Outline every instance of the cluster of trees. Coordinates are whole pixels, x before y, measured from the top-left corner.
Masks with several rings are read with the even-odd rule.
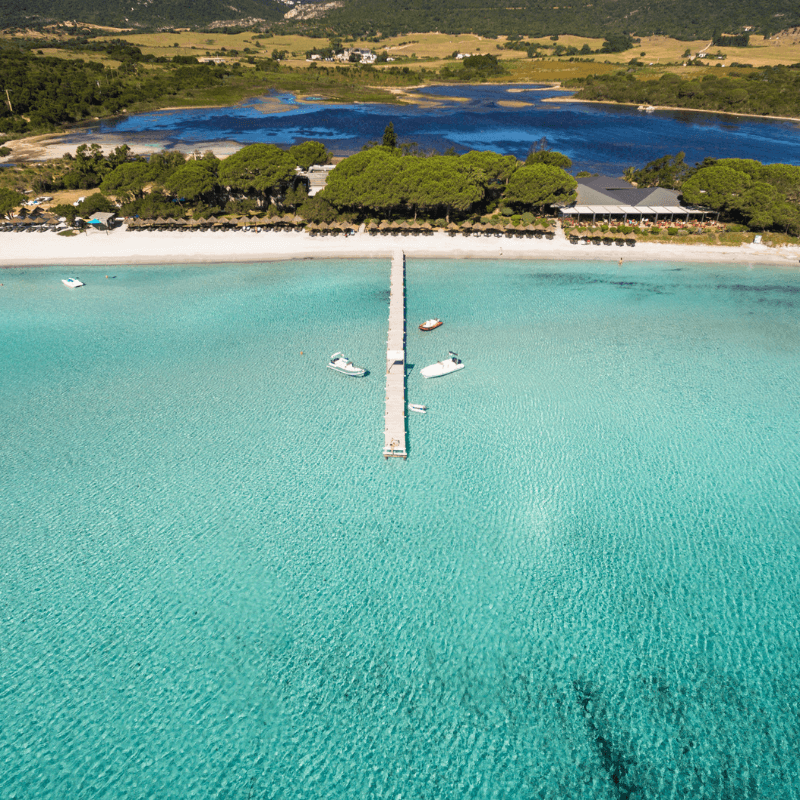
[[[442,79],[475,82],[482,82],[504,73],[505,69],[496,56],[490,55],[474,55],[464,58],[460,63],[452,65],[446,65],[439,71]]]
[[[112,208],[105,195],[116,198],[123,214],[147,217],[248,213],[258,210],[293,211],[310,221],[332,221],[337,218],[396,217],[424,216],[433,220],[489,214],[499,206],[508,214],[542,210],[555,203],[574,202],[577,181],[564,170],[572,165],[566,155],[534,148],[523,165],[513,156],[474,151],[461,155],[422,154],[400,144],[390,122],[381,142],[342,161],[330,172],[325,190],[309,199],[306,186],[296,169],[329,162],[330,154],[320,142],[308,141],[285,150],[265,143],[250,145],[221,161],[210,152],[191,159],[176,151],[153,154],[148,160],[132,154],[124,144],[105,157],[97,145],[81,146],[74,156],[64,156],[59,162],[58,175],[47,188],[99,188],[103,194],[90,195],[82,207],[62,206],[55,210],[68,217]],[[0,198],[9,208],[21,202],[22,193],[3,188]]]
[[[401,148],[390,146],[392,140],[384,137],[385,144],[368,149],[346,159],[331,172],[325,189],[314,199],[322,212],[324,204],[339,211],[364,216],[390,217],[399,215],[437,217],[449,220],[453,214],[460,216],[480,214],[491,211],[500,203],[514,210],[542,209],[554,203],[568,203],[575,199],[576,181],[562,168],[535,158],[521,166],[514,156],[506,156],[491,152],[472,151],[462,155],[421,155],[404,153]]]
[[[192,210],[197,216],[227,212],[237,213],[266,208],[272,203],[294,210],[307,200],[307,187],[297,178],[296,167],[306,169],[313,164],[325,164],[331,156],[322,143],[309,141],[284,150],[274,145],[260,143],[247,146],[222,161],[209,152],[202,157],[188,160],[179,152],[157,153],[147,161],[139,157],[125,161],[107,172],[99,185],[102,191],[122,200],[121,211],[127,215],[156,216],[165,214],[183,216]]]
[[[608,35],[598,50],[594,50],[586,43],[580,48],[571,45],[555,44],[551,45],[538,42],[531,42],[521,41],[519,36],[513,34],[503,45],[503,49],[526,52],[528,58],[533,58],[550,56],[561,57],[566,56],[570,57],[623,52],[633,47],[641,41],[625,33],[613,33]],[[550,38],[557,40],[558,36]]]
[[[765,165],[755,160],[743,159],[718,159],[710,157],[692,167],[685,163],[685,154],[681,152],[675,155],[666,155],[651,162],[641,169],[629,168],[624,172],[625,179],[644,187],[659,186],[680,190],[686,203],[710,208],[721,212],[726,219],[757,230],[782,230],[796,236],[800,234],[800,166],[780,164]]]
[[[117,69],[106,67],[96,62],[39,56],[26,52],[0,51],[0,83],[8,92],[0,106],[0,129],[10,135],[36,130],[51,129],[93,117],[114,114],[143,100],[151,101],[191,92],[199,88],[221,85],[238,68],[212,65],[173,65],[163,70],[145,69],[129,59]]]
[[[638,81],[632,73],[619,73],[603,76],[590,76],[575,96],[581,99],[659,105],[760,115],[800,116],[800,69],[794,65],[767,68],[742,72],[735,70],[706,71],[701,77],[684,78],[669,72],[656,81]]]
[[[795,236],[800,235],[800,167],[782,164],[764,165],[757,161],[746,159],[706,159],[703,165],[699,165],[682,184],[681,189],[685,202],[708,207],[722,211],[730,218],[738,219],[752,229],[763,230],[769,229],[785,231]]]
[[[732,35],[715,32],[712,38],[713,45],[724,47],[746,47],[749,45],[750,35],[747,33],[736,34]]]

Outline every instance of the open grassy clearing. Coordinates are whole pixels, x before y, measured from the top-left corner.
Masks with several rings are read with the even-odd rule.
[[[207,55],[227,57],[233,60],[244,60],[247,56],[266,57],[276,50],[289,52],[285,63],[295,66],[306,64],[305,53],[311,49],[329,47],[329,39],[293,35],[278,35],[261,39],[257,33],[247,32],[233,34],[212,32],[184,31],[137,34],[111,29],[109,35],[98,38],[105,40],[120,38],[140,48],[143,53],[166,57],[178,55],[203,57]],[[711,56],[722,50],[727,57],[722,61],[712,61],[727,66],[732,62],[751,64],[756,67],[800,62],[800,30],[783,32],[768,40],[758,36],[752,37],[750,46],[746,48],[708,46],[708,40],[680,41],[662,36],[644,37],[638,45],[622,53],[588,55],[599,65],[607,62],[620,66],[635,58],[657,69],[669,65],[670,71],[682,71],[687,49],[693,54],[706,48]],[[506,62],[526,60],[524,52],[503,49],[507,37],[487,38],[472,34],[452,35],[437,33],[414,34],[392,37],[377,43],[360,40],[346,41],[347,46],[363,47],[378,51],[386,50],[395,59],[415,58],[424,61],[428,68],[438,68],[456,52],[494,55]],[[555,42],[549,37],[520,40],[525,43],[556,44],[579,49],[585,45],[594,51],[601,47],[602,39],[563,35]],[[45,54],[68,58],[86,58],[114,66],[114,62],[89,53],[79,54],[48,48]]]
[[[508,64],[512,72],[500,82],[558,82],[578,78],[583,78],[589,75],[600,75],[615,71],[618,66],[601,63],[578,61],[570,62],[566,60],[538,60],[522,59]]]
[[[42,48],[38,53],[44,56],[61,58],[67,60],[78,60],[89,61],[102,64],[103,66],[117,69],[121,64],[121,62],[110,58],[106,55],[102,53],[84,52],[78,52],[54,48]]]

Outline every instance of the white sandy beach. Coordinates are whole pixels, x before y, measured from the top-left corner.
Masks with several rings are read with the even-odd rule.
[[[771,247],[749,244],[736,247],[638,242],[635,246],[573,245],[561,235],[553,240],[460,236],[437,233],[427,236],[374,236],[364,232],[349,236],[313,236],[304,232],[253,232],[231,231],[185,232],[129,231],[119,228],[109,232],[93,231],[66,238],[52,232],[0,232],[0,267],[59,265],[69,266],[96,265],[255,262],[315,258],[386,258],[398,249],[415,258],[573,260],[616,262],[621,258],[627,261],[653,261],[785,266],[800,269],[800,246]]]

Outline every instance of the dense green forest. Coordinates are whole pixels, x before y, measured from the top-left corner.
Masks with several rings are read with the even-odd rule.
[[[23,4],[10,0],[0,0],[0,27],[25,26],[57,21],[77,21],[99,25],[153,29],[166,26],[185,27],[201,27],[216,21],[258,19],[273,22],[281,19],[288,7],[274,0],[236,0],[235,6],[223,0],[154,0],[150,2],[139,0],[107,0],[103,4],[86,0],[30,0]]]
[[[116,113],[146,98],[152,100],[169,97],[224,83],[225,79],[235,71],[235,67],[193,64],[171,65],[165,70],[140,70],[133,61],[126,61],[117,69],[108,68],[97,62],[36,56],[26,52],[0,51],[0,83],[9,93],[0,107],[0,128],[6,136],[37,130],[44,130],[94,117]]]
[[[800,67],[792,65],[749,70],[718,70],[714,68],[698,68],[696,77],[685,78],[671,73],[664,74],[659,80],[640,81],[632,73],[619,73],[603,76],[593,76],[581,82],[582,87],[575,96],[581,99],[608,101],[722,111],[746,114],[800,117]]]
[[[613,32],[640,35],[662,34],[685,40],[707,38],[723,33],[739,35],[747,25],[755,33],[769,34],[800,23],[800,8],[794,0],[665,0],[643,4],[637,0],[577,0],[556,4],[542,0],[525,0],[512,4],[491,0],[477,5],[471,0],[450,0],[446,3],[429,0],[344,0],[343,7],[330,10],[321,18],[309,21],[282,20],[289,7],[274,0],[238,0],[234,6],[223,0],[137,0],[109,0],[101,5],[87,0],[31,0],[23,5],[11,0],[0,0],[0,26],[23,26],[61,20],[76,20],[96,24],[138,28],[201,27],[220,20],[247,26],[259,18],[263,27],[283,26],[287,29],[311,34],[377,37],[416,32],[475,33],[486,36],[516,34],[534,37],[561,34],[603,37]]]
[[[711,38],[717,32],[736,34],[748,25],[758,33],[772,33],[800,22],[800,8],[794,0],[663,0],[657,3],[642,3],[637,0],[582,0],[556,4],[542,0],[522,0],[513,4],[492,0],[477,5],[471,0],[450,0],[446,3],[429,0],[345,0],[344,7],[327,14],[318,29],[331,28],[341,33],[360,36],[405,34],[414,32],[435,31],[454,34],[471,32],[486,36],[516,34],[535,37],[559,34],[571,34],[602,38],[611,33],[627,33],[639,36],[661,34],[684,40]]]

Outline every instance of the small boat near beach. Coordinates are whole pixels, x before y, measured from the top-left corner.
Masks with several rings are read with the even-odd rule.
[[[428,319],[423,323],[419,325],[419,331],[430,331],[435,329],[439,327],[443,324],[442,320],[438,319]]]
[[[443,376],[463,369],[465,365],[461,362],[456,353],[449,351],[449,358],[435,363],[424,368],[419,372],[424,378],[431,378]]]
[[[418,413],[425,414],[427,411],[427,407],[422,404],[417,404],[409,403],[408,406],[409,411],[412,411]]]
[[[327,367],[344,375],[355,377],[360,377],[366,375],[366,369],[354,365],[343,353],[337,352],[332,355]]]
[[[69,288],[76,288],[86,285],[77,278],[68,278],[66,279],[62,279],[62,283]]]

